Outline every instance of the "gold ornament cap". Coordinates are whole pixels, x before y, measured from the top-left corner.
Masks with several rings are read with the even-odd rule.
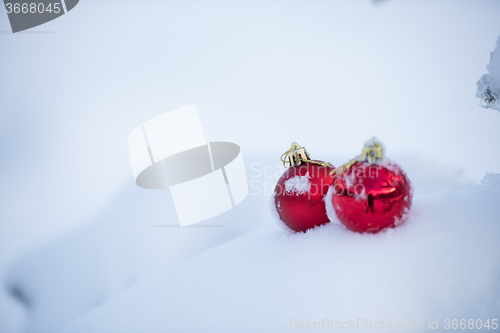
[[[373,137],[364,143],[364,147],[361,154],[359,161],[365,161],[372,164],[377,160],[381,160],[384,158],[385,150],[384,144],[379,140],[375,137]]]
[[[336,173],[340,175],[344,172],[343,171],[349,168],[357,162],[367,162],[371,164],[375,163],[378,160],[383,160],[385,153],[385,147],[383,143],[375,137],[373,137],[365,142],[361,155],[358,157],[353,159],[337,168],[333,169],[330,173],[331,176]]]
[[[281,158],[282,161],[284,166],[287,167],[297,166],[304,162],[309,161],[310,161],[307,151],[305,147],[301,147],[298,143],[294,142],[291,144],[291,148],[284,153]]]

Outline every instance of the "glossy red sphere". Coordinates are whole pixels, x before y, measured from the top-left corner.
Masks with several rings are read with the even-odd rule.
[[[275,188],[275,205],[280,218],[289,228],[295,231],[305,231],[316,226],[329,222],[325,207],[324,197],[327,193],[333,181],[333,176],[329,175],[332,168],[306,162],[296,166],[292,167],[285,171],[279,180]]]
[[[399,166],[385,160],[382,165],[357,162],[337,175],[332,185],[333,194],[331,202],[326,204],[332,204],[338,218],[349,230],[358,232],[375,233],[389,227],[393,227],[401,223],[405,213],[410,209],[412,201],[411,183],[403,171]]]

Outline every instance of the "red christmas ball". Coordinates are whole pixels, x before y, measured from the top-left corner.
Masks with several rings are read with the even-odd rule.
[[[387,159],[380,154],[380,159],[375,158],[376,154],[370,152],[370,146],[367,154],[363,153],[364,158],[353,161],[343,168],[339,168],[336,172],[334,181],[329,191],[327,199],[327,208],[330,214],[333,208],[340,222],[350,230],[358,232],[376,233],[386,228],[394,227],[400,224],[411,207],[412,199],[411,183],[402,169],[396,164]]]
[[[324,198],[333,181],[333,176],[329,174],[333,167],[327,163],[316,161],[308,161],[287,169],[281,177],[276,185],[274,193],[274,202],[280,219],[291,229],[295,231],[305,231],[316,226],[329,222],[325,207]]]

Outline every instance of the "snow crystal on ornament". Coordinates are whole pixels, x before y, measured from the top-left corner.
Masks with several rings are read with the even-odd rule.
[[[292,194],[295,193],[298,197],[298,195],[306,193],[310,191],[312,183],[310,182],[311,177],[308,171],[305,176],[295,176],[285,181],[285,191]]]
[[[403,209],[403,213],[401,217],[399,218],[396,217],[395,220],[394,226],[399,226],[401,224],[406,220],[407,220],[410,210],[408,207],[406,207]],[[407,198],[408,197],[405,197],[405,202]]]
[[[384,156],[384,159],[382,160],[377,160],[373,163],[370,165],[375,165],[379,167],[388,169],[388,170],[392,171],[397,174],[401,173],[400,172],[400,169],[402,169],[398,164],[388,158]],[[367,164],[369,163],[364,163]]]
[[[283,231],[288,232],[286,233],[291,233],[292,231],[281,219],[279,213],[280,210],[281,212],[281,205],[280,201],[276,206],[276,201],[275,197],[276,193],[274,192],[270,195],[269,206],[271,212],[272,220],[273,220],[275,225],[276,225]]]
[[[333,206],[333,200],[332,200],[334,193],[334,187],[332,186],[331,185],[324,199],[327,216],[331,223],[343,226],[343,225],[337,218],[335,210]]]
[[[356,179],[355,176],[355,171],[353,172],[347,176],[344,177],[345,183],[348,188],[352,187],[353,186]]]

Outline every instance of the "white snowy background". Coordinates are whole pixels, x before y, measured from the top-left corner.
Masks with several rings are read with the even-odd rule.
[[[0,332],[290,332],[290,320],[306,321],[364,319],[395,322],[420,321],[452,319],[494,319],[500,315],[500,115],[497,110],[480,108],[476,82],[483,76],[498,73],[490,55],[500,34],[500,2],[495,0],[445,1],[422,0],[362,1],[110,1],[82,0],[72,11],[58,19],[25,32],[12,35],[5,10],[0,10],[0,309]],[[327,160],[338,166],[360,152],[364,140],[376,135],[387,145],[389,157],[402,165],[415,187],[413,214],[402,227],[377,235],[358,235],[329,224],[300,235],[278,228],[269,211],[269,195],[281,171],[279,157],[294,140],[307,147],[313,158]],[[178,223],[168,191],[143,190],[134,185],[126,141],[131,129],[157,115],[189,104],[196,104],[208,141],[233,141],[242,147],[250,185],[248,198],[235,209],[190,228],[172,227]]]

